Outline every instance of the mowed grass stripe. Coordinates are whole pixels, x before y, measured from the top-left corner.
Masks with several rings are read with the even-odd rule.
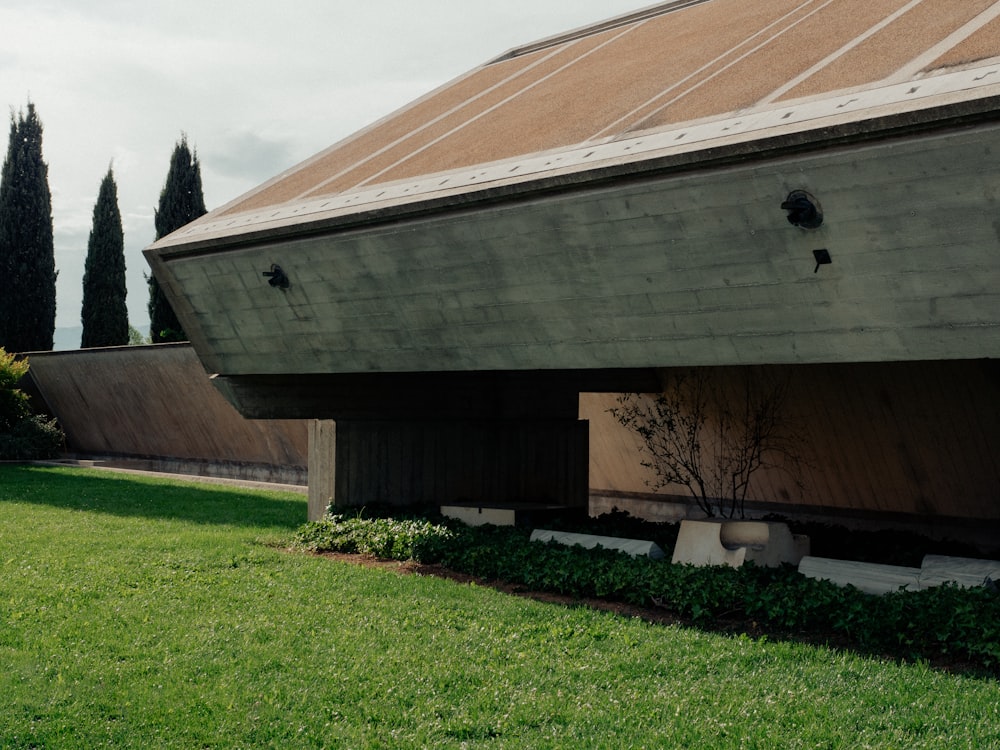
[[[922,665],[901,666],[796,644],[756,642],[509,597],[484,587],[360,567],[287,552],[272,545],[305,520],[303,497],[137,478],[89,471],[1,466],[0,485],[0,748],[178,747],[269,747],[394,748],[443,747],[783,747],[1000,747],[1000,686],[994,681],[942,674]]]

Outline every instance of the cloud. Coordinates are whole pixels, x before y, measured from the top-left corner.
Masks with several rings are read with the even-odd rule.
[[[202,145],[199,155],[203,172],[213,172],[225,178],[233,178],[255,183],[260,183],[292,165],[294,137],[288,136],[280,139],[265,137],[249,131],[226,131],[219,134],[217,139]],[[201,158],[201,152],[208,155]]]

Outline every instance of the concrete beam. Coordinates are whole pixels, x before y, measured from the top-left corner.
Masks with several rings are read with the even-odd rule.
[[[578,392],[654,392],[660,390],[660,381],[655,370],[631,370],[561,372],[306,374],[262,376],[213,376],[212,382],[243,415],[249,418],[387,419],[406,420],[427,419],[500,420],[558,418],[576,419],[578,414]]]

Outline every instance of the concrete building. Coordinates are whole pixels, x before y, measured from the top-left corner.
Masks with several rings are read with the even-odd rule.
[[[312,514],[329,502],[533,502],[585,505],[589,486],[631,492],[639,471],[590,464],[587,416],[601,420],[610,393],[657,390],[661,367],[784,367],[797,378],[796,417],[809,435],[810,480],[801,492],[767,475],[755,489],[755,500],[992,521],[1000,520],[1000,387],[993,359],[1000,354],[1000,151],[1000,1],[985,0],[689,0],[664,3],[508,51],[147,248],[146,255],[203,364],[228,399],[247,417],[336,420],[314,426],[315,455],[331,465],[312,497]]]

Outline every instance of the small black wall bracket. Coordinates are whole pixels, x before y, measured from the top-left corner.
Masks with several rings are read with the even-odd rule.
[[[821,265],[831,264],[832,260],[829,251],[825,248],[812,250],[816,264],[814,273],[817,273]]]

